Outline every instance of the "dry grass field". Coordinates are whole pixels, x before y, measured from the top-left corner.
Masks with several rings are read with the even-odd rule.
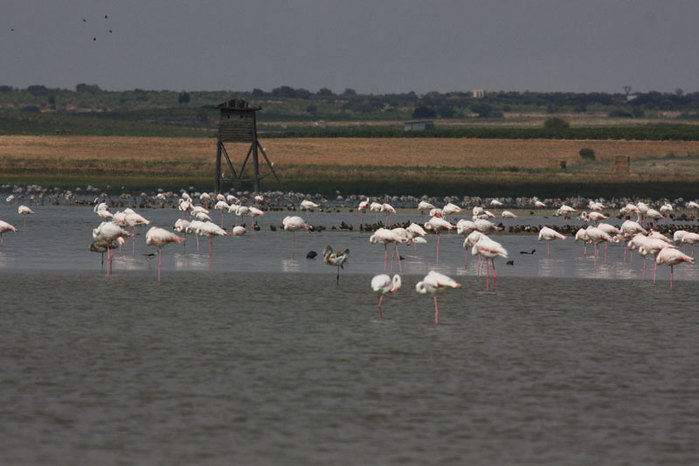
[[[270,139],[262,141],[286,186],[310,185],[315,182],[325,187],[341,184],[360,187],[364,184],[424,187],[434,183],[447,185],[482,184],[495,185],[609,183],[699,183],[699,141],[643,141],[468,139],[444,138],[299,138],[295,139]],[[2,136],[0,140],[0,180],[29,180],[33,177],[49,177],[55,180],[77,179],[103,181],[112,178],[128,183],[129,179],[148,180],[156,187],[159,179],[209,181],[213,174],[215,155],[215,140],[200,138],[156,138],[69,136]],[[625,175],[613,174],[611,162],[616,155],[631,156],[631,173]],[[229,144],[228,149],[237,167],[242,161],[248,146]],[[578,154],[581,147],[591,147],[596,154],[596,162],[582,162]],[[560,161],[567,161],[568,170],[560,170]]]

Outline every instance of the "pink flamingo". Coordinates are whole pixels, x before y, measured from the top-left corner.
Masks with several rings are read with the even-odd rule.
[[[491,289],[495,292],[495,281],[497,277],[496,271],[494,263],[494,258],[498,257],[507,258],[508,254],[505,248],[499,243],[491,239],[484,235],[481,236],[472,249],[472,255],[479,255],[483,257],[486,263],[487,268],[486,281],[486,290],[488,290],[488,279],[490,272],[488,266],[488,261],[490,258],[493,268],[493,275]]]
[[[550,258],[550,240],[560,239],[562,240],[566,239],[566,236],[559,233],[552,229],[548,227],[544,226],[540,231],[538,237],[538,241],[546,240],[547,244],[547,258]]]
[[[291,256],[294,260],[295,238],[295,231],[303,229],[309,230],[310,226],[306,224],[302,218],[298,216],[286,216],[282,222],[284,231],[292,231],[293,234],[292,239],[292,252]]]
[[[416,289],[417,293],[422,295],[429,294],[433,295],[435,310],[435,325],[439,325],[439,313],[437,303],[437,295],[445,292],[450,289],[457,288],[461,288],[462,285],[449,277],[440,273],[431,270],[422,280],[416,284]]]
[[[425,223],[425,229],[430,231],[434,231],[437,235],[437,245],[436,266],[439,267],[439,253],[440,239],[439,230],[450,230],[455,228],[455,226],[443,219],[440,214],[440,216],[433,216],[429,221]]]
[[[158,248],[158,282],[161,283],[162,250],[163,246],[169,243],[177,243],[186,241],[186,237],[181,237],[165,229],[153,226],[146,234],[146,244],[149,246],[154,246]]]
[[[0,220],[0,247],[2,247],[4,243],[4,241],[3,237],[4,233],[11,231],[12,232],[17,232],[17,229],[12,225],[4,221]]]
[[[674,278],[673,274],[674,270],[674,265],[684,262],[691,263],[695,262],[693,258],[672,247],[666,247],[659,252],[656,258],[656,264],[664,264],[670,266],[671,271],[670,276],[670,289],[673,289],[673,282]]]
[[[374,293],[379,294],[380,296],[378,304],[379,314],[379,319],[382,320],[383,318],[382,310],[381,306],[384,295],[396,292],[401,286],[401,278],[399,274],[394,275],[392,279],[389,275],[381,274],[373,277],[371,281],[371,287]]]

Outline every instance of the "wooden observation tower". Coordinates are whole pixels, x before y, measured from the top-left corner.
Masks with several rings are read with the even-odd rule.
[[[220,118],[217,142],[217,148],[215,182],[215,191],[219,194],[222,180],[222,155],[225,156],[226,161],[234,180],[247,181],[253,181],[255,192],[259,192],[261,179],[259,167],[258,149],[262,154],[271,172],[279,182],[272,164],[266,154],[257,137],[256,118],[256,112],[262,107],[252,106],[244,99],[232,99],[216,106],[220,111]],[[224,144],[229,143],[251,143],[240,169],[236,171]],[[242,179],[243,173],[252,154],[253,177]]]

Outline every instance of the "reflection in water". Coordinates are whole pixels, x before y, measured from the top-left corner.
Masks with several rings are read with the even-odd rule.
[[[283,259],[282,262],[282,271],[287,272],[295,272],[300,271],[300,265],[298,261],[294,259]]]

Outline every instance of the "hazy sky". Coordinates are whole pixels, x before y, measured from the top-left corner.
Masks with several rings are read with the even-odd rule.
[[[636,90],[697,91],[699,80],[699,0],[590,1],[586,0],[380,1],[327,0],[317,1],[91,0],[0,0],[0,83],[23,87],[33,84],[71,88],[82,81],[108,89],[251,90],[256,87],[267,91],[284,84],[314,90],[326,86],[337,92],[351,87],[360,92],[444,91],[483,88],[487,90],[588,91],[620,91],[625,84]]]

